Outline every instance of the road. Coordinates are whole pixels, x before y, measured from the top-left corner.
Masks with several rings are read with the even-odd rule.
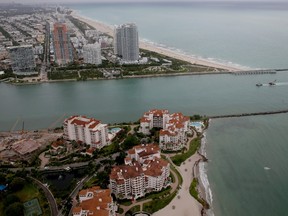
[[[79,192],[82,188],[85,182],[89,181],[93,176],[92,174],[92,176],[88,177],[90,176],[86,176],[80,181],[79,182],[72,192],[71,192],[69,196],[73,202],[74,198],[75,199]],[[63,208],[59,211],[58,216],[62,216],[63,215],[62,211],[64,210],[64,205]],[[74,206],[73,204],[70,210],[69,215],[73,214],[72,213],[72,211]]]
[[[45,186],[43,183],[38,180],[34,178],[29,176],[29,178],[33,180],[41,189],[43,189],[44,192],[47,199],[49,203],[51,214],[53,216],[54,216],[58,215],[58,209],[56,201],[53,195],[50,190],[46,187]]]
[[[49,66],[49,63],[48,58],[50,51],[50,31],[47,25],[46,29],[45,40],[44,52],[44,56],[40,71],[40,78],[42,81],[46,81],[48,80],[47,71],[47,66]]]

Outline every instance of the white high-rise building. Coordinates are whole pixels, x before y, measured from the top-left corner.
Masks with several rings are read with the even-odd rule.
[[[130,24],[125,24],[118,26],[115,27],[114,32],[114,50],[115,54],[119,56],[122,60],[126,62],[130,62],[137,61],[139,58],[139,43],[137,26],[134,24],[128,23]]]
[[[99,65],[102,64],[101,53],[101,48],[100,44],[96,43],[94,44],[88,44],[83,46],[83,55],[84,63]]]
[[[64,134],[63,136],[67,139],[72,141],[73,140],[82,142],[87,144],[91,146],[91,148],[97,148],[99,149],[105,146],[110,144],[110,142],[108,136],[108,129],[107,124],[103,124],[98,120],[92,118],[88,118],[84,116],[73,116],[71,117],[66,119],[64,122],[63,126],[64,130]]]

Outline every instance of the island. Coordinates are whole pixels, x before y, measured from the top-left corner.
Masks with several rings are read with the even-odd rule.
[[[9,205],[1,206],[0,210],[3,214],[10,211],[10,205],[19,205],[17,211],[46,212],[53,215],[57,214],[66,215],[70,213],[76,216],[85,212],[108,211],[113,215],[133,215],[140,212],[150,215],[164,215],[168,212],[173,211],[181,216],[186,211],[201,215],[211,206],[205,199],[205,192],[201,184],[198,163],[208,161],[199,151],[204,130],[208,127],[208,119],[199,115],[185,116],[181,113],[171,113],[167,110],[154,109],[145,112],[138,122],[131,123],[107,124],[93,118],[77,115],[65,119],[62,127],[47,130],[4,132],[0,132],[1,144],[1,184],[6,186],[2,191],[6,198],[3,202],[9,202],[8,197],[12,196],[16,199]],[[26,192],[32,195],[24,198],[21,194]],[[14,186],[15,181],[20,184],[21,186]],[[31,191],[39,191],[39,196]],[[26,202],[35,204],[30,206]]]

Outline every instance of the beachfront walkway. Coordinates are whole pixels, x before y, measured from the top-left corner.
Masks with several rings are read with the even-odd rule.
[[[175,166],[176,168],[179,172],[183,179],[183,183],[181,188],[178,192],[177,196],[171,201],[169,205],[164,208],[153,214],[153,216],[175,216],[173,215],[189,216],[193,215],[194,216],[201,216],[201,213],[202,205],[191,196],[189,192],[189,188],[193,178],[193,167],[196,162],[202,158],[198,153],[195,153],[194,155],[189,158],[179,167]]]

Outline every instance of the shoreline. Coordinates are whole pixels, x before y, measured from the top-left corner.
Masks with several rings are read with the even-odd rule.
[[[119,78],[114,77],[112,78],[89,78],[84,82],[88,81],[107,80],[115,80],[128,79],[147,78],[166,77],[182,76],[186,76],[205,75],[218,75],[227,74],[231,74],[234,72],[224,71],[216,71],[214,72],[188,72],[172,73],[154,74],[140,75],[126,76]],[[48,83],[68,82],[79,82],[83,80],[71,79],[60,79],[58,80],[47,80],[43,81],[27,82],[20,83],[6,82],[0,82],[0,83],[4,83],[13,85],[17,86],[26,85],[32,85]]]
[[[229,66],[224,64],[218,63],[203,59],[201,59],[181,53],[175,51],[168,48],[160,47],[148,42],[141,40],[139,42],[139,48],[142,49],[158,53],[169,57],[188,62],[192,64],[202,65],[203,66],[217,68],[222,69],[233,72],[241,70],[243,70],[244,69],[239,67],[233,66]],[[107,24],[101,22],[81,15],[78,12],[74,11],[70,15],[77,19],[78,19],[83,22],[84,22],[93,27],[97,30],[101,32],[105,33],[113,37],[113,31],[112,27]]]

